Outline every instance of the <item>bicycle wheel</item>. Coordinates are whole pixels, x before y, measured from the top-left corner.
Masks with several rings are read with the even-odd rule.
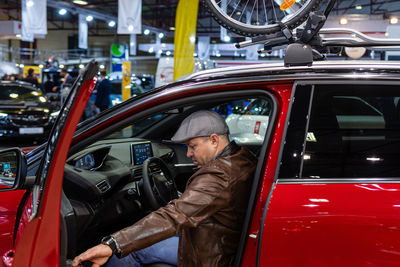
[[[282,28],[275,21],[280,21],[291,29],[295,28],[305,21],[308,17],[309,12],[317,9],[322,0],[202,0],[206,7],[219,24],[231,31],[244,36],[253,36],[273,33],[278,31]]]

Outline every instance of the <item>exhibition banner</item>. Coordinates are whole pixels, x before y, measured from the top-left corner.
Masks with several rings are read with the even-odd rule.
[[[141,34],[142,30],[142,0],[118,0],[118,23],[117,34]]]
[[[43,35],[47,34],[47,11],[46,7],[47,3],[47,0],[22,0],[21,3],[22,31],[22,41],[28,41],[33,42],[34,36],[36,34]]]
[[[88,49],[88,26],[85,15],[79,14],[79,38],[78,47],[82,49]]]
[[[198,8],[199,0],[180,0],[178,4],[176,15],[175,26],[175,36],[174,67],[174,80],[176,80],[180,77],[184,75],[189,74],[193,72],[194,61],[194,57],[196,36],[196,31]]]

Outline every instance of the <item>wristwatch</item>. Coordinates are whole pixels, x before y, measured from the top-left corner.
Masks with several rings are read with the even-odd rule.
[[[117,242],[113,236],[107,236],[103,238],[102,237],[101,243],[105,245],[108,245],[111,249],[114,254],[119,255],[121,252],[121,250]]]

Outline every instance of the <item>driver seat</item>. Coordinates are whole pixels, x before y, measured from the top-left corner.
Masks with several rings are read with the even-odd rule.
[[[148,264],[142,265],[145,267],[175,267],[177,266],[165,263],[151,263],[153,264]]]

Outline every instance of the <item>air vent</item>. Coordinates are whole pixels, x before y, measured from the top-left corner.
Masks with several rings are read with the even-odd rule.
[[[102,181],[97,184],[96,185],[97,188],[99,189],[101,193],[104,193],[108,191],[111,187],[109,183],[107,182],[109,181],[104,180]]]
[[[135,180],[140,180],[142,177],[142,168],[135,168],[137,169],[132,169],[133,177],[134,180],[137,181]]]

